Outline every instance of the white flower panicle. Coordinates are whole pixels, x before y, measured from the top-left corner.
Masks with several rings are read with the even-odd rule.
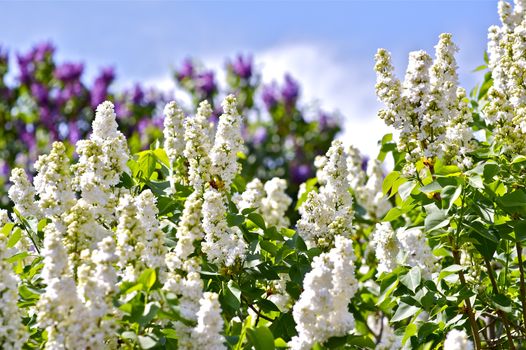
[[[185,148],[184,134],[185,134],[184,126],[185,114],[175,101],[171,101],[164,107],[164,126],[163,130],[164,138],[164,149],[172,164],[176,161],[177,158],[182,156]]]
[[[11,173],[10,181],[12,184],[8,192],[9,197],[14,203],[14,207],[23,217],[33,217],[40,218],[41,214],[35,200],[36,190],[30,182],[24,170],[20,168],[14,168]]]
[[[454,54],[458,49],[452,41],[452,35],[447,33],[440,35],[439,42],[436,47],[436,57],[434,61],[425,51],[410,52],[409,63],[403,84],[394,75],[390,55],[386,50],[381,49],[377,52],[375,69],[377,73],[377,83],[376,87],[378,99],[386,105],[379,113],[380,117],[389,125],[400,131],[398,146],[399,150],[406,152],[406,159],[408,163],[405,170],[408,174],[414,171],[414,163],[423,158],[444,158],[446,162],[460,166],[465,166],[470,164],[467,154],[473,149],[472,132],[468,125],[472,120],[469,109],[465,108],[465,91],[458,88],[457,67]],[[458,129],[451,133],[449,129]]]
[[[231,199],[236,205],[240,211],[248,208],[252,208],[264,218],[266,224],[270,227],[274,226],[278,229],[289,225],[289,221],[286,216],[286,212],[293,200],[286,193],[286,189],[287,185],[285,180],[278,178],[274,178],[268,181],[264,184],[257,178],[247,184],[245,192],[241,194],[236,193]]]
[[[82,304],[78,296],[75,282],[72,276],[70,268],[68,265],[68,256],[62,241],[64,230],[59,223],[52,222],[45,227],[44,232],[44,247],[41,254],[44,258],[44,266],[42,270],[41,276],[46,286],[45,291],[39,300],[36,307],[37,311],[37,319],[39,326],[45,329],[48,334],[48,340],[46,344],[46,349],[62,349],[75,347],[83,345],[78,339],[81,328],[85,325],[78,316],[81,312]]]
[[[118,131],[113,104],[107,101],[98,106],[93,126],[93,132],[88,140],[77,141],[76,148],[80,160],[72,167],[75,175],[74,183],[82,198],[97,209],[102,217],[109,219],[111,208],[106,208],[112,201],[116,203],[113,187],[119,183],[121,174],[128,171],[127,162],[129,158],[129,153],[126,139],[123,134]]]
[[[247,248],[243,235],[238,227],[228,227],[226,219],[227,210],[225,200],[222,193],[212,188],[208,188],[204,194],[203,215],[203,228],[205,233],[205,237],[202,243],[202,251],[206,254],[209,261],[213,263],[228,266],[235,264],[235,262],[243,258]]]
[[[375,230],[372,235],[371,244],[374,245],[376,257],[378,261],[378,265],[377,269],[379,275],[384,272],[388,273],[394,270],[398,266],[397,261],[397,256],[400,249],[398,240],[394,231],[392,228],[390,223],[386,222],[376,224]]]
[[[221,310],[217,293],[205,292],[200,302],[200,308],[197,314],[197,324],[192,333],[192,338],[194,345],[194,349],[200,349],[219,350],[228,349],[225,345],[225,338],[221,333],[223,330],[223,320],[221,314]]]
[[[354,329],[354,318],[348,310],[348,304],[358,289],[358,283],[354,275],[354,263],[355,257],[351,240],[341,236],[335,236],[335,247],[328,252],[314,258],[311,271],[305,275],[303,291],[293,308],[293,316],[296,323],[297,336],[293,337],[289,345],[294,350],[311,349],[316,342],[323,343],[333,336],[344,336]]]
[[[0,303],[2,307],[0,311],[0,342],[2,349],[11,350],[16,350],[21,349],[28,337],[26,329],[22,322],[22,316],[17,305],[18,299],[18,277],[14,274],[12,264],[5,260],[9,257],[9,251],[6,246],[6,236],[0,233]]]
[[[237,101],[233,95],[229,95],[224,100],[222,104],[224,113],[219,118],[214,144],[210,154],[210,158],[212,163],[211,172],[212,176],[218,177],[224,184],[225,188],[229,189],[233,180],[241,169],[241,165],[237,161],[237,154],[244,151],[244,142],[241,133],[242,119],[237,110]]]
[[[0,228],[1,228],[6,224],[11,222],[8,211],[4,209],[0,209]]]
[[[463,330],[452,329],[447,335],[444,344],[444,349],[449,350],[472,350],[473,346],[472,342],[468,338],[467,333]]]
[[[364,185],[354,188],[358,203],[366,209],[368,213],[376,218],[381,218],[391,209],[391,205],[386,195],[383,194],[382,190],[382,186],[384,178],[384,175],[381,162],[376,159],[368,162],[368,178]]]
[[[182,269],[183,263],[194,253],[194,242],[202,240],[204,236],[203,226],[201,222],[202,218],[202,194],[195,190],[186,200],[180,222],[178,226],[176,235],[177,239],[177,243],[174,252],[174,256],[177,260],[176,268]]]
[[[209,118],[212,112],[210,104],[206,100],[201,102],[197,110],[197,114],[193,117],[187,118],[185,124],[185,130],[184,137],[185,143],[184,156],[188,162],[188,173],[189,181],[196,191],[203,191],[204,185],[210,181],[210,170],[211,166],[210,153],[212,148],[211,133],[211,128]]]
[[[98,105],[96,111],[96,115],[94,120],[92,124],[92,132],[91,139],[97,142],[101,143],[106,140],[118,138],[121,134],[118,130],[118,125],[116,121],[116,115],[114,111],[114,106],[110,101],[105,101]]]
[[[119,260],[115,252],[116,247],[113,237],[106,237],[98,244],[98,248],[90,253],[89,250],[84,250],[82,255],[85,262],[79,267],[78,274],[78,283],[77,290],[84,307],[83,322],[89,326],[84,331],[83,337],[88,349],[101,349],[105,348],[104,341],[114,335],[116,325],[114,315],[112,297],[117,293],[117,273],[113,265]]]
[[[35,189],[39,197],[38,203],[42,213],[48,217],[53,216],[59,216],[71,208],[76,199],[72,186],[69,158],[66,153],[66,148],[62,142],[54,142],[51,151],[49,155],[42,155],[35,163],[35,168],[38,172],[34,179],[34,183]]]
[[[139,215],[137,205],[133,197],[129,195],[124,195],[120,200],[116,210],[118,219],[118,223],[115,234],[117,241],[117,248],[116,250],[119,260],[117,264],[122,271],[122,277],[124,281],[136,281],[140,274],[146,267],[144,256],[147,243],[146,235],[146,231],[139,219]]]
[[[268,226],[274,226],[279,229],[284,227],[288,227],[290,223],[288,217],[286,216],[286,212],[292,202],[292,200],[286,192],[287,185],[286,180],[278,178],[273,178],[264,184],[264,189],[266,196],[262,199],[260,207],[260,212]]]
[[[505,150],[511,154],[523,154],[526,150],[526,88],[523,81],[526,64],[526,17],[524,5],[521,1],[516,1],[513,8],[508,2],[499,1],[499,14],[503,25],[490,27],[488,37],[488,50],[489,66],[493,83],[487,94],[488,103],[484,108],[486,121],[493,127],[493,134],[496,142],[504,146]]]
[[[429,246],[425,235],[421,228],[416,227],[407,229],[403,228],[397,230],[396,236],[399,242],[399,246],[403,256],[400,262],[412,267],[417,266],[419,267],[424,278],[430,278],[432,273],[437,270],[436,263],[436,257],[432,254],[430,246]]]
[[[82,251],[86,250],[90,251],[96,248],[97,244],[103,239],[112,235],[112,232],[106,228],[96,220],[91,210],[91,206],[81,198],[64,216],[63,221],[66,226],[65,235],[63,241],[69,257],[69,263],[73,270],[76,271],[81,262],[81,255]]]
[[[157,218],[159,212],[157,208],[157,200],[151,190],[147,189],[140,193],[135,199],[137,207],[139,220],[145,229],[146,239],[146,245],[144,255],[144,259],[148,267],[154,269],[164,267],[164,256],[166,253],[166,248],[164,244],[164,234],[161,229],[159,221]]]
[[[306,201],[301,205],[300,210],[301,217],[297,224],[297,231],[310,247],[317,246],[324,247],[331,246],[333,240],[336,235],[341,235],[347,237],[350,235],[353,215],[352,204],[352,197],[349,191],[347,163],[347,156],[340,141],[333,141],[331,146],[326,155],[327,159],[323,168],[319,171],[322,185],[318,192],[312,191],[308,193]]]
[[[246,185],[245,191],[241,194],[236,193],[236,194],[232,196],[232,200],[236,205],[239,211],[250,208],[255,209],[259,208],[264,197],[264,186],[259,178],[255,178]]]
[[[361,153],[357,148],[352,145],[347,148],[347,158],[348,178],[349,184],[352,189],[356,189],[364,184],[366,180],[366,174],[362,167],[364,159]]]

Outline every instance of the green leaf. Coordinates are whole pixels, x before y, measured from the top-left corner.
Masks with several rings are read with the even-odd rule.
[[[404,201],[411,195],[411,193],[416,186],[418,184],[414,181],[409,181],[400,185],[398,190],[398,194],[399,194],[401,199]]]
[[[256,350],[271,350],[275,349],[274,338],[272,333],[266,326],[261,326],[254,329],[247,329],[247,335],[250,341]]]
[[[455,274],[463,270],[465,268],[460,265],[451,265],[441,270],[439,274],[437,283],[441,281],[444,278],[450,275]]]
[[[405,303],[401,302],[394,315],[392,319],[391,318],[391,322],[397,322],[405,319],[414,315],[416,312],[420,310],[420,308],[415,306],[409,305]]]
[[[245,217],[241,215],[234,214],[228,213],[226,217],[227,221],[227,223],[229,227],[238,226],[242,225],[245,220]]]
[[[135,175],[143,179],[148,180],[152,177],[151,176],[155,170],[157,160],[153,152],[149,150],[138,153],[139,157],[137,161],[137,172]]]
[[[233,281],[231,280],[227,283],[223,283],[223,294],[222,292],[223,299],[226,303],[230,307],[235,310],[238,310],[241,304],[241,291],[238,285]]]
[[[400,282],[408,288],[414,293],[419,285],[420,285],[421,279],[421,272],[419,267],[415,266],[410,270],[407,274],[400,278]]]
[[[491,295],[491,299],[492,301],[494,306],[498,309],[506,313],[511,313],[513,309],[512,306],[512,301],[506,296],[502,294]]]
[[[460,196],[462,192],[462,186],[450,186],[450,185],[444,187],[441,192],[441,196],[443,204],[443,206],[441,207],[446,207],[449,211]]]
[[[265,221],[261,215],[255,212],[252,212],[247,215],[247,218],[255,224],[255,225],[264,230],[266,229]]]
[[[142,272],[137,281],[137,282],[142,284],[147,288],[145,289],[150,290],[153,285],[155,284],[156,280],[156,273],[154,269],[147,269]]]
[[[394,171],[390,173],[385,177],[385,178],[382,185],[382,191],[386,196],[391,189],[395,181],[400,178],[400,174],[398,171]]]
[[[7,244],[7,248],[11,248],[15,246],[16,244],[20,239],[22,235],[22,231],[21,229],[17,227],[16,229],[12,231],[11,235],[9,237]]]
[[[417,324],[411,323],[406,328],[405,333],[404,331],[404,336],[402,340],[402,344],[405,344],[407,340],[416,334],[418,329],[416,325]]]
[[[446,211],[440,209],[434,204],[430,204],[425,206],[426,211],[427,215],[425,219],[425,227],[426,231],[430,231],[445,227],[449,224],[449,218],[447,215]]]
[[[158,148],[152,151],[154,155],[160,163],[164,164],[165,166],[169,168],[171,164],[170,165],[170,161],[164,149],[160,148]]]
[[[142,349],[150,349],[156,346],[157,345],[157,341],[150,336],[143,336],[139,335],[137,340],[139,344]]]

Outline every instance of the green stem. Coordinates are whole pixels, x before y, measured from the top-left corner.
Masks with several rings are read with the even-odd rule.
[[[473,310],[470,299],[468,298],[465,299],[466,309],[473,337],[475,344],[475,350],[479,350],[482,348],[480,339],[479,330]],[[458,251],[454,246],[453,251],[453,255],[455,262],[455,264],[460,265],[460,256]],[[467,285],[463,271],[461,270],[459,273],[459,277],[462,287],[467,288]]]
[[[522,256],[522,247],[520,242],[516,242],[516,247],[519,267],[520,275],[520,291],[522,308],[522,312],[524,324],[524,327],[526,327],[526,288],[524,274],[524,270]]]
[[[514,350],[516,349],[514,343],[513,344],[513,339],[511,334],[509,322],[505,313],[504,314],[501,310],[497,310],[497,313],[502,320],[508,339],[509,347],[510,350]],[[495,294],[499,294],[498,287],[498,286],[494,277],[493,269],[489,260],[485,258],[485,264],[488,271],[488,275],[490,279],[493,289],[493,293]]]

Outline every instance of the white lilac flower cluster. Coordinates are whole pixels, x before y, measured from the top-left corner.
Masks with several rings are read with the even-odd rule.
[[[196,322],[197,326],[193,328],[180,321],[173,323],[179,337],[178,344],[180,349],[192,349],[205,348],[224,349],[224,340],[221,334],[222,328],[222,320],[218,321],[221,317],[217,295],[213,293],[203,293],[203,282],[200,276],[200,258],[193,255],[195,250],[194,243],[200,241],[205,237],[202,222],[202,209],[203,201],[201,192],[195,191],[187,198],[181,219],[178,226],[177,235],[177,243],[175,249],[165,255],[165,260],[168,271],[166,280],[163,289],[178,296],[179,308],[182,317],[188,320]],[[207,316],[213,322],[209,324],[203,321]]]
[[[201,102],[194,117],[187,118],[185,122],[184,140],[186,145],[183,153],[188,163],[188,173],[189,183],[193,186],[196,191],[203,191],[205,184],[209,183],[210,179],[211,160],[209,155],[212,148],[212,129],[209,121],[212,111],[210,104],[206,100]]]
[[[382,167],[382,162],[376,159],[367,162],[367,168],[365,172],[363,168],[364,158],[358,149],[351,145],[347,150],[347,167],[349,172],[348,177],[350,188],[354,190],[357,203],[365,209],[369,215],[375,218],[382,218],[392,207],[386,195],[383,194],[382,187],[384,176],[384,171]]]
[[[54,141],[50,155],[41,155],[35,164],[35,168],[38,173],[33,182],[37,193],[39,197],[39,206],[46,217],[59,215],[67,211],[75,202],[75,195],[71,185],[71,176],[69,158],[66,153],[66,149],[63,143]]]
[[[523,154],[526,150],[526,89],[524,85],[524,73],[526,66],[526,59],[524,53],[526,49],[526,13],[524,5],[519,1],[515,1],[515,5],[512,9],[511,4],[505,1],[499,1],[499,13],[502,25],[489,27],[488,55],[493,85],[488,91],[487,96],[488,103],[484,108],[486,120],[493,128],[493,134],[497,142],[503,145],[509,153],[518,154]]]
[[[334,247],[330,251],[314,258],[311,266],[312,270],[305,275],[303,290],[299,299],[293,307],[293,317],[296,323],[297,336],[293,337],[289,345],[291,349],[298,350],[311,349],[316,342],[322,344],[332,337],[337,336],[344,336],[354,329],[354,317],[348,310],[348,304],[358,289],[358,282],[354,275],[354,263],[355,257],[351,240],[339,235],[335,237]]]
[[[453,329],[447,334],[446,339],[444,343],[444,349],[449,350],[473,350],[473,343],[469,340],[467,335],[465,331],[461,330]]]
[[[271,227],[274,226],[278,229],[289,226],[289,221],[285,213],[293,200],[287,195],[286,190],[287,187],[286,180],[278,178],[273,178],[263,184],[257,177],[246,185],[246,190],[241,194],[237,193],[231,198],[240,211],[249,208],[255,209],[264,219],[267,225]]]
[[[113,300],[119,281],[135,280],[144,268],[163,268],[165,251],[164,238],[157,218],[158,214],[154,194],[147,190],[134,197],[127,190],[116,187],[123,172],[127,171],[128,150],[124,136],[118,131],[112,103],[105,102],[98,107],[90,139],[77,142],[78,163],[71,165],[63,143],[54,143],[50,154],[39,158],[35,167],[37,171],[33,186],[22,169],[14,169],[11,176],[12,184],[9,194],[19,212],[26,217],[36,219],[47,218],[48,222],[44,229],[44,238],[42,254],[44,265],[41,274],[45,290],[36,306],[38,325],[47,331],[46,349],[80,348],[104,349],[109,346],[107,342],[115,334]]]
[[[332,245],[335,236],[340,235],[346,237],[350,236],[353,215],[352,202],[352,196],[349,191],[347,161],[347,155],[342,145],[341,141],[334,141],[326,154],[325,158],[319,158],[317,162],[320,167],[318,171],[318,180],[321,185],[318,192],[312,191],[308,193],[307,198],[301,206],[299,210],[301,217],[297,224],[297,232],[306,242],[308,246],[328,247]]]
[[[237,161],[237,154],[244,151],[244,142],[241,133],[242,119],[237,110],[237,101],[233,95],[228,95],[222,103],[224,113],[220,116],[215,137],[213,146],[211,150],[210,157],[212,163],[211,170],[211,174],[223,183],[226,188],[230,188],[233,180],[240,170],[240,165]]]
[[[175,162],[178,157],[182,156],[185,148],[184,131],[184,125],[185,115],[181,108],[173,101],[167,104],[164,109],[164,126],[163,131],[164,139],[164,143],[163,147],[172,164]]]
[[[384,171],[381,162],[376,159],[368,162],[367,175],[367,180],[363,186],[357,187],[355,189],[355,193],[358,203],[367,210],[367,212],[375,218],[382,218],[392,207],[386,195],[383,194],[382,190],[382,186],[384,178]]]
[[[9,198],[14,202],[14,209],[18,211],[23,217],[33,217],[37,218],[41,217],[41,213],[35,199],[36,193],[35,189],[29,180],[24,170],[19,168],[14,168],[11,173],[10,180],[12,184],[8,192]]]
[[[391,272],[399,264],[404,264],[413,267],[419,267],[424,278],[430,278],[432,273],[437,270],[436,263],[436,258],[433,254],[422,229],[417,227],[407,229],[402,227],[395,232],[390,223],[386,222],[377,224],[375,230],[372,235],[371,242],[375,248],[375,252],[378,263],[378,274]]]
[[[228,95],[222,103],[224,113],[220,116],[214,142],[210,154],[211,165],[210,170],[211,175],[209,184],[205,188],[203,196],[203,228],[206,233],[201,246],[202,250],[207,256],[208,260],[214,263],[227,266],[231,266],[242,259],[247,248],[241,230],[237,227],[229,227],[226,220],[228,198],[233,180],[240,170],[240,165],[237,161],[237,154],[243,151],[243,139],[241,133],[242,118],[237,111],[237,101],[233,95]]]
[[[11,350],[21,349],[28,336],[26,329],[22,322],[22,316],[17,305],[18,299],[18,277],[14,274],[12,264],[7,261],[10,256],[7,246],[7,240],[5,236],[0,233],[0,303],[2,307],[0,311],[0,342],[2,349]],[[3,225],[0,222],[0,227]]]
[[[213,188],[209,188],[204,194],[203,215],[203,227],[205,234],[201,247],[203,252],[206,254],[209,261],[215,264],[229,266],[233,265],[238,261],[243,258],[247,247],[241,231],[238,227],[229,227],[226,220],[227,206],[224,195],[219,191]]]
[[[113,104],[107,101],[98,106],[93,124],[93,132],[88,140],[81,140],[76,143],[76,150],[79,156],[78,163],[73,166],[74,180],[75,189],[80,192],[83,199],[92,206],[97,215],[110,223],[114,218],[112,210],[119,200],[114,187],[119,183],[121,174],[128,171],[127,163],[129,156],[126,138],[117,128],[116,117]]]
[[[458,87],[457,67],[454,54],[458,49],[452,41],[452,34],[441,34],[436,49],[436,57],[434,61],[425,51],[410,52],[409,63],[403,84],[394,75],[394,68],[391,63],[390,53],[383,49],[379,49],[375,57],[377,77],[376,89],[379,100],[385,104],[385,108],[379,112],[380,117],[384,120],[387,125],[391,125],[400,132],[398,143],[398,147],[400,151],[406,152],[407,165],[405,171],[411,174],[414,170],[414,163],[424,158],[431,159],[436,157],[443,158],[446,162],[463,167],[469,167],[472,162],[467,154],[473,149],[473,140],[472,131],[469,127],[472,117],[468,108],[465,90]]]

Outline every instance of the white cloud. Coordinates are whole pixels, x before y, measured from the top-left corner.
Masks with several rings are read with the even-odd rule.
[[[360,148],[362,152],[374,158],[377,154],[377,142],[386,133],[391,132],[376,115],[380,105],[376,100],[374,87],[375,79],[372,60],[359,62],[341,60],[334,49],[327,46],[308,43],[282,45],[255,53],[256,63],[262,71],[262,76],[265,83],[275,80],[281,82],[285,73],[289,73],[300,82],[302,89],[302,97],[304,102],[318,100],[321,107],[327,110],[338,111],[345,117],[344,124],[344,132],[341,137],[345,144],[352,144]]]

